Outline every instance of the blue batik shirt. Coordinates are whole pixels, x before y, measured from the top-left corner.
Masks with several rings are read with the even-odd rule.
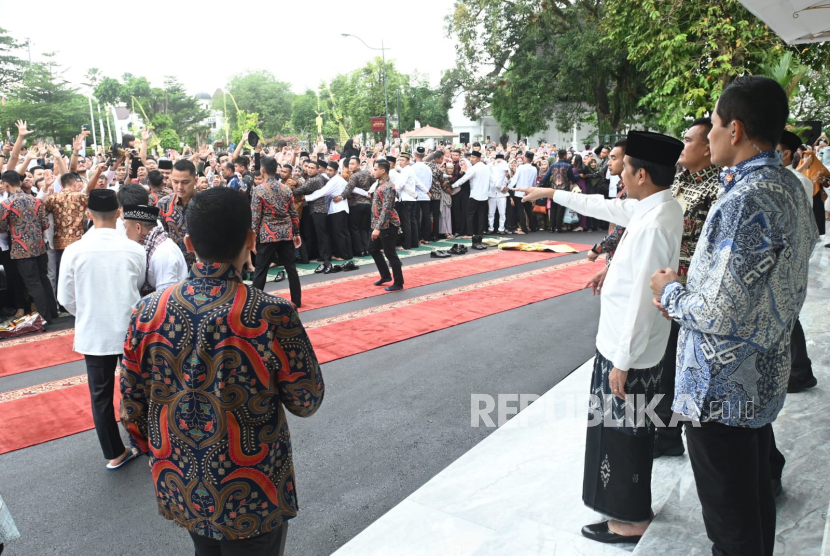
[[[681,325],[677,351],[674,411],[701,422],[711,421],[731,426],[759,428],[773,421],[783,406],[791,366],[790,335],[806,295],[809,258],[818,237],[812,213],[798,179],[781,164],[780,156],[768,150],[720,173],[722,194],[710,210],[692,259],[686,287],[677,281],[667,284],[660,299],[671,317]]]

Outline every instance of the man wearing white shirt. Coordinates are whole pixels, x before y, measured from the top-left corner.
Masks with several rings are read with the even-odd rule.
[[[160,212],[158,208],[150,204],[149,194],[143,186],[136,184],[126,184],[119,190],[117,197],[122,210],[121,220],[124,225],[124,234],[131,240],[136,242],[144,248],[146,254],[147,274],[140,291],[142,296],[161,290],[185,280],[188,275],[188,267],[183,255],[177,245],[169,238],[158,220]]]
[[[339,163],[331,160],[327,165],[326,172],[329,180],[324,187],[306,196],[305,201],[310,202],[324,197],[328,199],[328,220],[331,226],[336,252],[347,261],[353,257],[351,239],[349,232],[349,209],[348,200],[342,196],[349,183],[338,173]]]
[[[490,170],[483,161],[480,151],[472,151],[471,156],[472,168],[453,185],[457,187],[469,181],[470,185],[470,197],[467,207],[467,228],[472,234],[472,248],[480,250],[486,249],[482,242],[487,213],[487,205],[490,183]]]
[[[508,185],[508,189],[513,190],[515,203],[513,207],[515,216],[523,232],[527,233],[529,231],[534,232],[538,230],[536,218],[532,211],[532,204],[522,203],[523,194],[522,190],[536,186],[538,174],[538,169],[532,163],[534,159],[534,153],[527,150],[524,154],[524,164],[520,164]],[[530,229],[528,230],[526,220],[530,225]]]
[[[120,436],[113,405],[116,369],[133,308],[140,298],[139,289],[145,280],[146,260],[144,249],[114,229],[120,213],[115,191],[95,189],[89,195],[87,215],[94,223],[93,229],[65,249],[61,263],[58,292],[60,304],[76,317],[73,350],[84,355],[87,371],[95,427],[105,458],[109,460],[107,469],[116,469],[135,457],[137,452],[125,447]]]
[[[651,277],[654,268],[678,267],[684,221],[682,208],[670,190],[676,171],[675,166],[684,143],[660,134],[632,131],[628,135],[623,175],[628,191],[628,200],[606,200],[600,195],[574,194],[566,191],[535,188],[527,190],[524,200],[528,202],[545,197],[585,215],[619,223],[626,227],[601,292],[601,312],[591,387],[591,416],[587,430],[583,501],[589,507],[612,519],[583,527],[582,535],[601,542],[637,543],[651,521],[651,475],[653,456],[654,425],[648,413],[642,413],[656,395],[671,324],[652,306]]]
[[[416,198],[419,215],[418,219],[420,232],[419,236],[421,244],[426,244],[431,234],[431,219],[430,221],[431,210],[429,190],[431,189],[433,176],[432,171],[423,160],[426,152],[424,146],[420,146],[415,149],[414,154],[416,161],[412,166],[412,170],[422,184],[426,186],[427,191],[418,190]]]
[[[422,183],[415,173],[410,165],[410,153],[402,153],[397,159],[397,174],[390,172],[390,178],[396,190],[401,201],[400,217],[403,230],[403,249],[411,249],[419,246],[419,215],[417,202],[418,194],[428,194],[429,187]]]
[[[505,231],[508,175],[510,170],[508,165],[504,160],[504,155],[500,153],[495,156],[495,162],[491,167],[491,177],[490,190],[488,196],[488,233],[494,232],[494,221],[496,209],[498,210],[499,218],[498,233],[503,234]]]

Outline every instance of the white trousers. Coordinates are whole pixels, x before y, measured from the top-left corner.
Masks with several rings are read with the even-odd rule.
[[[494,229],[494,220],[496,209],[498,209],[500,223],[499,221],[498,231],[503,232],[505,231],[507,197],[502,197],[500,198],[488,198],[488,230]]]

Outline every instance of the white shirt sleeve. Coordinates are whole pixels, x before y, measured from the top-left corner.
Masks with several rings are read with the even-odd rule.
[[[67,248],[62,256],[58,282],[58,301],[71,315],[76,315],[76,297],[74,277],[74,250]]]
[[[170,286],[180,282],[187,278],[187,266],[183,254],[177,246],[175,249],[170,249],[156,250],[151,258],[147,274],[149,284],[156,290],[163,290]]]
[[[632,199],[621,200],[617,199],[607,199],[601,195],[575,194],[571,192],[556,190],[553,197],[554,201],[571,209],[581,215],[615,223],[622,226],[627,226],[633,216],[637,201]]]
[[[306,196],[305,199],[307,201],[313,201],[322,197],[331,195],[334,191],[337,184],[337,180],[330,179],[325,186],[318,190]]]

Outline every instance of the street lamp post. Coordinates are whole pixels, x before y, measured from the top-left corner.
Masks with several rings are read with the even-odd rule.
[[[389,133],[389,108],[388,104],[387,81],[386,72],[387,74],[385,59],[385,47],[382,39],[381,48],[377,48],[371,47],[364,41],[361,38],[351,34],[343,33],[342,37],[352,37],[357,39],[365,45],[368,48],[372,50],[382,50],[383,70],[383,79],[385,102],[385,143],[387,150],[389,147],[390,140]]]

